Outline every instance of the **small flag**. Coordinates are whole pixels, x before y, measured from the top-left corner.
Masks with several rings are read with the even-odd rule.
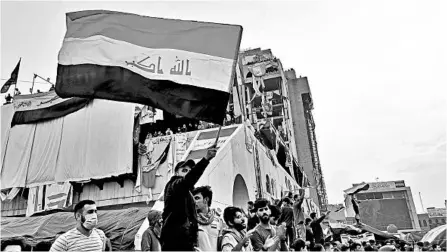
[[[72,98],[64,99],[59,97],[54,91],[43,93],[39,93],[28,95],[16,96],[13,103],[15,111],[11,124],[11,127],[20,124],[27,124],[40,122],[65,116],[78,110],[86,106],[90,101],[90,99],[82,98]]]
[[[16,85],[18,79],[18,75],[21,61],[21,58],[12,72],[10,77],[5,83],[2,87],[0,91],[0,93],[6,93],[9,89],[11,85]]]
[[[149,17],[126,13],[100,10],[90,10],[77,12],[67,13],[67,31],[59,54],[56,87],[57,94],[63,98],[72,97],[97,98],[143,104],[161,109],[172,114],[219,124],[223,123],[230,94],[230,87],[233,81],[242,33],[242,26],[192,21],[175,20]]]

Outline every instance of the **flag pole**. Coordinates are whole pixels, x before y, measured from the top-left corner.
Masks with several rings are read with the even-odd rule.
[[[30,90],[31,95],[33,93],[34,83],[35,85],[35,80],[37,76],[37,74],[34,74],[32,84],[32,86]]]
[[[216,138],[214,145],[216,148],[217,146],[217,145],[220,134],[222,126],[220,125],[217,133]]]
[[[13,96],[14,98],[16,94],[17,84],[18,80],[16,80],[15,84],[14,85]],[[19,63],[21,62],[21,58],[20,56]],[[18,78],[18,72],[17,74],[17,78]]]

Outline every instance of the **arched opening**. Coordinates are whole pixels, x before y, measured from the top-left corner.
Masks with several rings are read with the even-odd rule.
[[[246,209],[247,205],[247,203],[249,200],[248,189],[246,185],[245,181],[242,176],[238,174],[235,179],[233,189],[233,206],[240,207],[238,208]]]

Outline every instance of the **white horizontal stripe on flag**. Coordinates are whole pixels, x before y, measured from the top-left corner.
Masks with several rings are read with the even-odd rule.
[[[168,80],[178,83],[227,92],[229,92],[229,85],[231,78],[233,64],[233,60],[204,54],[172,49],[154,49],[142,47],[125,42],[98,35],[83,39],[75,38],[65,38],[59,54],[59,64],[66,65],[95,64],[95,65],[123,67],[146,78],[156,80]]]

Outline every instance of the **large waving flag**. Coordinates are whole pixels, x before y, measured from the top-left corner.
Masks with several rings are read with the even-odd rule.
[[[144,104],[162,109],[172,114],[222,124],[229,98],[230,85],[232,81],[242,33],[242,26],[190,21],[175,20],[140,16],[134,14],[97,10],[67,13],[67,30],[59,56],[56,91],[61,97],[85,97],[106,99]]]
[[[50,92],[16,96],[14,100],[14,106],[15,112],[11,124],[11,128],[15,125],[22,124],[36,123],[65,116],[82,108],[90,102],[90,99],[84,98],[70,98],[64,99],[58,96],[54,91],[50,91]]]

